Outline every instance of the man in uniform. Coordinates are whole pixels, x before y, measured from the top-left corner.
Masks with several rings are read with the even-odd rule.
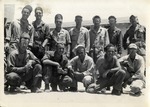
[[[6,84],[10,85],[10,91],[15,91],[16,87],[19,87],[23,81],[26,85],[30,90],[31,88],[31,92],[39,92],[38,85],[39,84],[41,84],[37,82],[42,78],[42,68],[39,61],[34,55],[33,53],[28,50],[27,49],[30,39],[30,37],[28,33],[23,33],[20,37],[18,45],[18,49],[14,50],[9,54],[7,62],[8,62],[8,71],[6,75]]]
[[[17,49],[17,43],[19,42],[20,36],[21,34],[25,32],[29,34],[31,39],[30,38],[30,42],[29,45],[32,46],[33,44],[33,32],[34,32],[33,28],[31,24],[29,24],[28,19],[28,18],[30,15],[32,11],[32,7],[30,5],[26,5],[22,10],[22,15],[21,19],[17,19],[17,20],[12,22],[9,28],[9,30],[6,37],[5,41],[6,41],[5,47],[5,51],[8,51],[9,54],[12,50]]]
[[[126,87],[126,85],[130,85],[130,94],[133,95],[137,96],[141,95],[142,91],[142,90],[145,86],[145,82],[144,69],[145,65],[144,67],[144,61],[143,57],[137,54],[137,48],[138,48],[136,44],[132,43],[131,43],[128,48],[128,55],[124,56],[119,59],[120,65],[121,63],[122,68],[126,73],[126,77],[125,77],[123,86]]]
[[[48,41],[50,37],[50,30],[49,26],[42,21],[43,11],[44,10],[40,7],[36,7],[35,10],[35,15],[36,19],[35,22],[34,20],[32,24],[34,28],[34,37],[33,41],[34,39],[33,46],[32,45],[31,50],[36,57],[41,60],[43,57],[45,53],[45,47],[48,42]]]
[[[116,53],[117,57],[120,57],[122,53],[122,41],[123,37],[120,29],[116,27],[116,17],[112,16],[111,16],[108,18],[110,27],[108,29],[109,39],[111,44],[113,44],[116,48]]]
[[[101,20],[102,19],[98,16],[94,16],[93,19],[94,26],[92,26],[89,32],[90,38],[90,53],[89,53],[92,58],[93,58],[95,63],[97,62],[95,61],[99,58],[97,57],[100,57],[104,55],[104,48],[108,43],[109,45],[109,37],[107,29],[104,28],[100,26]]]
[[[74,51],[76,46],[81,44],[81,45],[85,46],[86,52],[87,53],[89,53],[90,43],[89,33],[87,29],[88,28],[82,27],[82,16],[78,15],[75,17],[76,26],[77,27],[73,28],[69,31],[71,39],[71,58],[75,57],[75,52]]]
[[[51,51],[55,51],[56,49],[56,44],[59,43],[63,43],[65,46],[64,51],[64,55],[65,53],[68,58],[70,57],[70,46],[71,42],[69,32],[66,30],[62,28],[63,16],[61,14],[57,14],[55,17],[55,22],[56,28],[51,32],[50,49]]]

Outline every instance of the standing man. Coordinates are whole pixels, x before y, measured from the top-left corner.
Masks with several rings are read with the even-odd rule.
[[[115,16],[111,16],[108,18],[110,27],[108,29],[109,39],[111,44],[112,44],[116,47],[116,51],[117,57],[120,57],[122,53],[122,41],[123,37],[120,29],[116,27],[116,17]]]
[[[96,84],[95,83],[90,85],[87,90],[87,92],[92,93],[96,93],[94,92],[100,91],[104,88],[111,86],[113,86],[112,94],[115,95],[121,95],[122,87],[122,83],[125,77],[125,71],[121,70],[121,67],[119,62],[115,54],[115,48],[112,44],[108,44],[110,45],[107,45],[105,49],[106,53],[105,53],[104,57],[101,57],[97,60],[96,65],[96,72],[98,69],[99,75],[97,79]]]
[[[69,31],[71,39],[71,58],[75,57],[75,55],[74,51],[76,46],[81,44],[81,45],[85,46],[86,52],[87,53],[89,53],[90,43],[89,33],[87,28],[83,27],[82,26],[82,16],[78,15],[75,17],[76,26],[77,27],[73,28]]]
[[[39,61],[34,55],[33,53],[28,50],[27,49],[30,39],[30,37],[28,33],[24,33],[19,37],[18,49],[14,50],[9,54],[8,59],[8,73],[6,75],[6,84],[10,85],[10,91],[15,91],[16,87],[19,87],[23,81],[26,85],[30,90],[31,88],[31,92],[39,92],[38,85],[39,84],[41,84],[37,82],[42,78],[42,68]]]
[[[51,39],[50,44],[51,42],[50,49],[51,51],[55,51],[56,49],[56,44],[59,43],[63,43],[65,45],[64,52],[69,59],[70,55],[70,47],[71,41],[70,36],[68,31],[62,28],[63,16],[61,14],[57,14],[55,17],[55,23],[56,27],[51,33]]]
[[[145,42],[146,36],[146,30],[144,26],[140,25],[137,17],[133,15],[130,16],[130,20],[131,26],[129,28],[126,32],[123,39],[123,45],[124,49],[126,49],[130,43],[134,43],[138,41],[140,41]],[[127,40],[129,37],[129,43],[128,45]]]
[[[89,32],[90,38],[90,55],[94,60],[95,64],[97,62],[95,61],[99,58],[97,57],[100,57],[104,55],[104,48],[108,43],[109,45],[109,38],[107,29],[104,28],[100,26],[101,20],[102,19],[98,16],[94,16],[93,19],[94,26],[92,26]]]
[[[124,81],[124,85],[122,86],[126,87],[126,85],[130,85],[130,94],[133,95],[137,96],[141,95],[142,91],[141,91],[145,86],[145,82],[144,69],[145,65],[144,67],[144,61],[143,57],[137,54],[137,48],[138,48],[136,44],[132,43],[131,43],[128,48],[128,55],[121,57],[119,60],[123,70],[126,72],[126,76]]]
[[[67,84],[70,84],[71,83],[71,79],[68,75],[68,58],[63,54],[64,52],[64,44],[60,43],[59,42],[56,46],[56,51],[50,51],[46,52],[46,53],[42,59],[42,62],[44,66],[43,70],[44,78],[45,86],[45,90],[47,93],[50,89],[49,88],[49,83],[51,83],[52,91],[57,91],[57,85],[59,85],[61,91],[62,89],[64,92],[66,87],[67,89]]]
[[[72,59],[71,60],[69,64],[69,66],[68,66],[73,78],[72,77],[73,81],[72,86],[70,86],[70,91],[77,91],[77,82],[81,82],[85,85],[84,86],[86,90],[87,88],[90,84],[94,82],[93,78],[94,68],[94,64],[93,59],[86,54],[86,51],[84,46],[82,45],[78,45],[75,50],[76,50],[76,54],[77,56]]]
[[[35,22],[34,20],[32,24],[34,28],[34,37],[33,41],[34,39],[33,46],[32,45],[31,50],[35,56],[41,60],[43,57],[45,53],[45,47],[48,42],[50,35],[50,30],[49,26],[42,21],[43,13],[43,9],[40,7],[36,7],[35,10],[35,15],[36,19]]]
[[[21,19],[17,19],[16,21],[12,22],[9,28],[8,35],[7,35],[5,40],[6,42],[5,47],[5,51],[10,51],[8,52],[9,54],[12,50],[17,49],[17,44],[19,41],[21,33],[22,34],[25,32],[29,34],[31,39],[30,38],[30,42],[29,45],[32,46],[33,44],[33,32],[34,32],[33,28],[31,24],[29,24],[28,19],[28,18],[30,15],[32,11],[32,7],[30,5],[26,5],[22,10],[22,15]]]

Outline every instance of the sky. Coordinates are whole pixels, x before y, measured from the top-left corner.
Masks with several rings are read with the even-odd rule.
[[[22,9],[26,4],[30,4],[33,8],[34,9],[38,6],[42,7],[44,11],[43,17],[43,21],[47,22],[48,23],[54,23],[54,18],[57,13],[58,13],[62,14],[64,18],[63,21],[66,22],[73,22],[76,15],[81,15],[83,16],[83,20],[91,20],[92,22],[92,17],[96,15],[99,15],[102,19],[106,19],[111,15],[113,15],[117,17],[128,17],[133,14],[137,16],[138,16],[139,20],[142,24],[145,24],[146,16],[148,13],[149,12],[144,10],[148,10],[149,3],[148,0],[24,0],[22,1],[16,0],[8,2],[4,2],[4,4],[14,4],[15,6],[14,19],[20,18],[21,17],[21,13],[20,15]],[[34,14],[34,10],[30,15],[29,20],[31,21],[35,20]]]

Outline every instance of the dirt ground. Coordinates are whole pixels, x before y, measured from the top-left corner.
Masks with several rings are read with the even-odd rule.
[[[45,93],[47,92],[37,93],[30,93],[30,90],[24,90],[20,93],[14,93],[12,94],[8,93],[4,94],[1,101],[2,101],[0,107],[92,107],[90,106],[95,107],[148,107],[148,102],[146,93],[146,89],[144,89],[142,95],[139,97],[134,97],[129,95],[129,87],[125,88],[123,92],[124,92],[121,96],[117,96],[111,95],[111,91],[106,91],[105,95],[101,93],[97,94],[90,94],[85,92],[84,89],[83,85],[82,83],[78,83],[78,92],[53,92]],[[44,90],[44,85],[42,82],[42,90]],[[112,90],[112,87],[111,88]]]

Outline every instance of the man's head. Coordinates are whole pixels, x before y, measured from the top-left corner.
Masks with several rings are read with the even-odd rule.
[[[25,32],[21,34],[20,38],[19,45],[22,50],[26,50],[29,44],[30,38],[29,34]]]
[[[62,55],[64,53],[64,49],[65,47],[63,43],[57,43],[56,48],[56,50],[57,54]]]
[[[101,20],[100,16],[97,15],[93,17],[93,20],[94,26],[98,26],[96,27],[100,26]]]
[[[131,15],[130,18],[130,23],[134,26],[136,26],[138,24],[138,20],[137,16]]]
[[[22,19],[27,20],[30,15],[30,14],[32,11],[32,7],[30,5],[26,5],[22,10]]]
[[[82,45],[78,45],[76,48],[76,54],[79,58],[83,60],[84,59],[86,54],[85,47]]]
[[[135,58],[135,57],[137,50],[137,45],[133,43],[131,43],[128,47],[128,53],[131,58]]]
[[[62,25],[63,20],[63,16],[61,14],[57,14],[56,16],[55,14],[55,23],[56,27],[59,27],[59,29]]]
[[[115,26],[116,24],[116,17],[114,16],[109,16],[109,18],[108,18],[110,26]]]
[[[114,56],[116,51],[116,47],[115,49],[114,45],[110,44],[108,44],[104,49],[106,53],[106,56],[110,58]]]
[[[35,15],[36,19],[40,19],[40,21],[43,15],[43,9],[40,7],[36,7],[35,10]]]
[[[82,22],[82,16],[79,15],[75,16],[76,27],[77,26],[81,26]]]

